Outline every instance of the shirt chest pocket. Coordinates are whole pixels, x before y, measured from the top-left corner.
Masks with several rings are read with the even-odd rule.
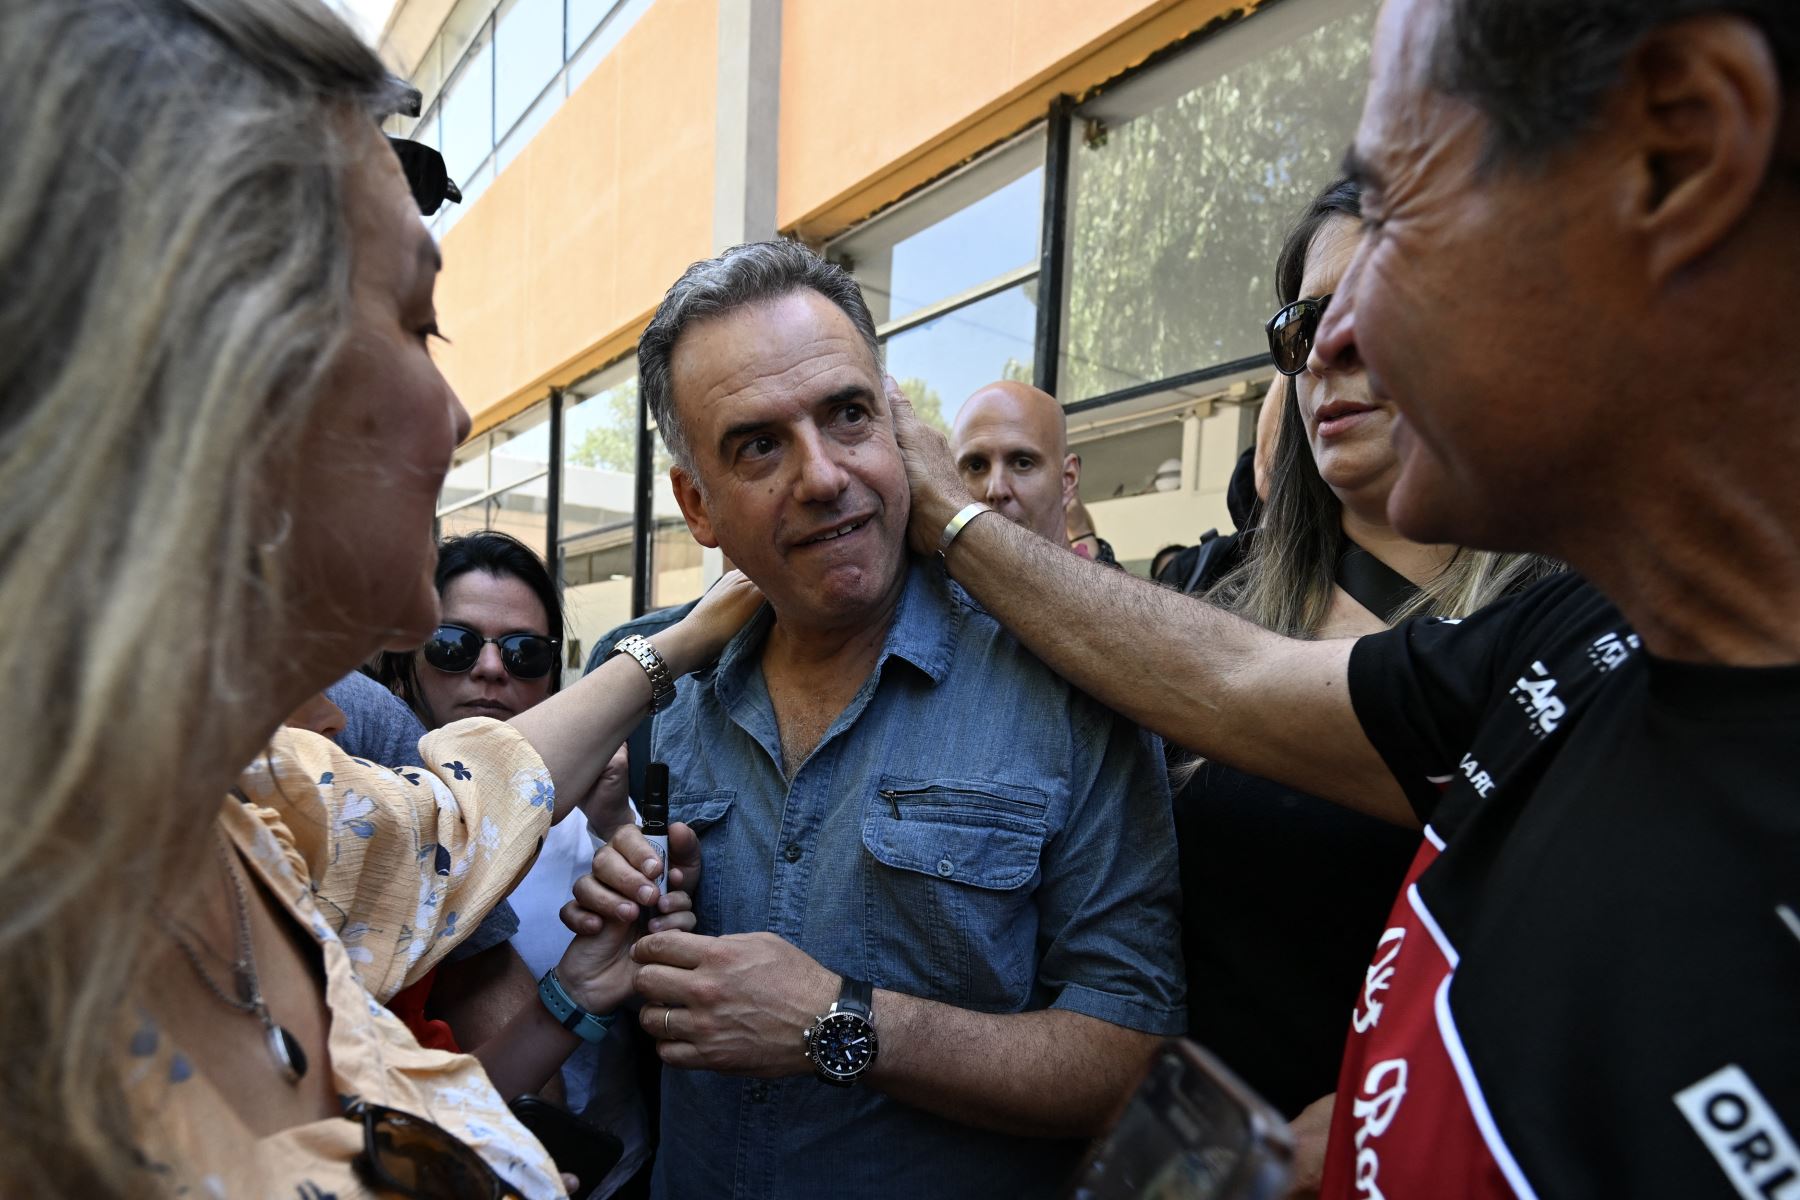
[[[715,935],[735,926],[727,925],[727,914],[733,903],[729,890],[732,880],[742,875],[732,861],[730,830],[718,828],[729,818],[736,793],[730,790],[673,794],[670,798],[670,821],[684,823],[693,828],[700,841],[702,870],[699,894],[695,896],[696,932]]]
[[[1034,901],[1046,831],[1047,797],[1026,788],[985,781],[884,777],[864,805],[862,841],[872,862],[865,874],[865,904],[875,982],[895,990],[980,1011],[1018,1011],[1028,1004],[1036,977],[1037,912]]]

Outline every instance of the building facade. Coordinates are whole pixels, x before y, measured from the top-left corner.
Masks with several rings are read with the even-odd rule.
[[[475,419],[440,500],[441,531],[503,528],[546,553],[567,590],[572,665],[602,632],[640,612],[693,599],[724,564],[689,538],[667,482],[667,457],[636,394],[634,343],[665,289],[689,263],[745,239],[798,237],[857,275],[878,323],[888,367],[927,417],[947,425],[975,387],[1005,377],[1034,381],[1064,402],[1088,511],[1124,562],[1140,571],[1159,547],[1230,527],[1223,492],[1271,377],[1261,326],[1274,309],[1273,264],[1282,237],[1307,200],[1333,176],[1359,112],[1376,0],[402,0],[380,38],[384,57],[423,91],[422,115],[393,129],[440,148],[466,199],[430,218],[447,260],[438,291],[443,367]]]

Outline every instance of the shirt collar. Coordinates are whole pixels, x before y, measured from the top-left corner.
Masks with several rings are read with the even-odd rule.
[[[906,561],[907,577],[876,671],[890,658],[902,658],[939,685],[947,675],[968,605],[957,588],[936,564],[910,554]],[[714,670],[713,685],[722,703],[729,707],[760,662],[760,652],[775,619],[772,607],[766,603],[725,647]]]
[[[898,657],[910,663],[938,684],[946,678],[967,607],[956,587],[935,562],[909,555],[907,582],[884,646],[883,658]]]

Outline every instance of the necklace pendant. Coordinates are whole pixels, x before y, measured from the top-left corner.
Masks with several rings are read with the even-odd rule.
[[[297,1086],[308,1070],[308,1063],[305,1053],[297,1039],[285,1027],[265,1018],[265,1024],[268,1047],[277,1067],[288,1084]]]

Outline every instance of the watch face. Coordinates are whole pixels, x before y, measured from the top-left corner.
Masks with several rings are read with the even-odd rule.
[[[874,1059],[878,1047],[874,1027],[858,1014],[846,1012],[839,1012],[822,1017],[813,1039],[813,1056],[816,1067],[839,1078],[852,1078],[861,1073]]]

